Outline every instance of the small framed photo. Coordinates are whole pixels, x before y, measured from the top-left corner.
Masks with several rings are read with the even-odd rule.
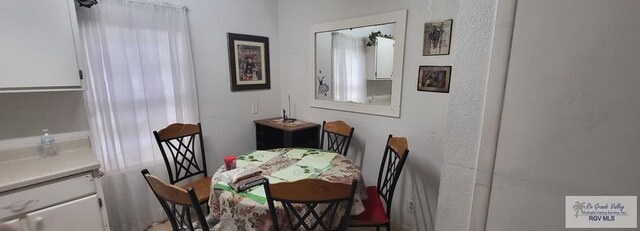
[[[270,75],[269,52],[269,44],[268,37],[228,33],[229,64],[230,68],[231,86],[231,91],[255,90],[262,89],[270,89]]]
[[[429,22],[425,23],[424,29],[423,52],[423,56],[444,55],[450,55],[452,24],[453,19],[448,19],[446,20],[437,21]]]
[[[447,93],[449,92],[451,74],[452,66],[420,66],[418,76],[418,85],[417,90],[420,91],[438,92]]]

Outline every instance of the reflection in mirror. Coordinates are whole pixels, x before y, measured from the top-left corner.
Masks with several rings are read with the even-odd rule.
[[[394,34],[396,30],[396,23],[385,24],[315,33],[315,99],[322,100],[378,105],[391,105],[394,50],[395,45]]]
[[[309,37],[309,98],[311,107],[393,117],[400,117],[404,50],[407,10],[391,12],[311,25]]]

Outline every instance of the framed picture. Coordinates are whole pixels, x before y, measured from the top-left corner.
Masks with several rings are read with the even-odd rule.
[[[452,66],[420,66],[418,76],[418,84],[417,91],[424,91],[437,92],[448,93],[449,91]]]
[[[429,22],[425,23],[424,29],[423,52],[423,56],[444,55],[449,55],[450,53],[452,25],[452,19],[445,20]]]
[[[231,91],[255,90],[260,89],[270,89],[270,75],[269,52],[269,42],[267,37],[228,33],[229,64],[230,68],[231,84]]]

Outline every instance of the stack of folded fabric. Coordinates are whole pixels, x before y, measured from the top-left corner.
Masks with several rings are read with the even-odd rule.
[[[221,180],[225,182],[232,188],[238,192],[241,192],[254,186],[262,184],[265,180],[265,176],[262,176],[262,172],[259,168],[254,166],[255,167],[242,167],[238,168],[225,172],[221,173]]]

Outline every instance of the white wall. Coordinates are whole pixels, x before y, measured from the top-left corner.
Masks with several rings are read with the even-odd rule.
[[[440,164],[444,150],[444,140],[448,98],[448,94],[422,92],[416,91],[418,65],[451,65],[455,56],[455,50],[450,56],[423,57],[421,53],[422,48],[423,30],[425,21],[449,18],[455,18],[458,1],[441,0],[427,1],[401,0],[403,1],[363,0],[346,1],[338,0],[317,1],[309,0],[279,0],[280,55],[282,92],[282,100],[291,95],[294,116],[301,119],[320,123],[324,120],[343,120],[355,127],[355,136],[348,156],[362,166],[366,183],[371,186],[375,184],[386,139],[388,134],[407,137],[409,141],[410,153],[393,202],[392,221],[402,224],[412,230],[432,230],[440,176]],[[404,69],[401,118],[392,118],[314,108],[309,107],[308,90],[313,77],[308,75],[309,49],[308,51],[310,25],[315,24],[394,11],[408,8],[408,14]],[[407,212],[407,201],[410,197],[416,201],[416,214]],[[453,76],[452,81],[455,85],[457,76]],[[454,48],[457,37],[453,34]]]
[[[332,70],[332,37],[331,33],[327,32],[328,33],[318,33],[316,36],[316,48],[317,52],[316,59],[316,71],[315,69],[316,77],[316,87],[314,88],[316,91],[316,99],[332,99],[333,94],[332,91],[333,87],[332,86],[333,81]],[[322,83],[329,86],[329,91],[322,94],[320,94],[317,92],[320,81],[322,79]]]
[[[388,80],[367,80],[367,96],[374,96],[391,95],[392,81]]]
[[[486,106],[487,95],[488,83],[495,84],[489,77],[490,65],[492,68],[492,46],[503,46],[493,43],[496,18],[497,2],[505,2],[493,0],[459,0],[458,21],[454,20],[452,48],[457,55],[453,65],[449,105],[447,117],[446,152],[443,158],[441,169],[441,182],[437,210],[436,231],[483,230],[478,227],[472,225],[472,208],[475,203],[474,197],[480,187],[489,188],[487,184],[483,184],[483,175],[477,175],[481,169],[479,165],[479,155],[482,149],[481,142],[486,128],[483,119],[487,113]]]
[[[88,123],[85,108],[83,92],[79,91],[73,91],[71,92],[45,92],[23,93],[6,93],[0,94],[0,140],[36,136],[41,135],[42,129],[47,128],[53,133],[62,133],[88,130]]]
[[[241,154],[256,148],[254,120],[279,116],[281,112],[280,101],[280,74],[278,30],[278,9],[276,0],[247,0],[239,1],[217,0],[168,0],[173,3],[187,6],[198,94],[200,119],[202,124],[209,172],[213,173],[223,162],[223,156],[230,154]],[[227,32],[269,37],[270,55],[271,90],[265,90],[237,92],[230,92],[230,83],[227,42]],[[259,114],[251,114],[251,106],[254,102],[259,104]]]
[[[640,191],[640,116],[640,48],[637,44],[640,37],[640,27],[636,26],[640,18],[640,2],[633,0],[608,1],[588,0],[555,1],[551,0],[520,0],[517,7],[512,50],[492,189],[488,221],[486,230],[507,231],[516,227],[520,230],[564,230],[565,195],[624,195],[637,196]]]

